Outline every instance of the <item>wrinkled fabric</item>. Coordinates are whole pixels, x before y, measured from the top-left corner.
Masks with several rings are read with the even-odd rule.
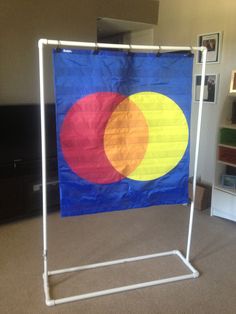
[[[183,204],[188,203],[189,151],[189,137],[191,106],[192,74],[193,57],[186,53],[163,53],[159,55],[152,53],[132,53],[102,50],[96,53],[91,50],[53,50],[55,95],[56,101],[57,149],[61,215],[69,216],[145,207],[164,204]]]

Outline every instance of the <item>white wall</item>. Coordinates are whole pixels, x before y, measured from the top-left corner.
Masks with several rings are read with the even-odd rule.
[[[112,17],[118,19],[125,19],[136,22],[149,23],[157,23],[158,11],[158,1],[148,0],[114,0],[110,1],[104,0],[41,0],[37,1],[23,0],[0,0],[0,105],[4,104],[35,103],[39,103],[38,72],[38,55],[37,42],[39,38],[43,38],[85,41],[96,41],[97,33],[96,19],[99,17]],[[51,68],[50,49],[45,49],[46,68],[46,102],[53,102],[52,72]]]
[[[86,0],[79,1],[75,0],[60,0],[62,1],[50,0],[31,1],[25,0],[5,0],[0,3],[0,100],[0,104],[39,103],[38,74],[38,55],[37,42],[39,38],[44,38],[76,40],[94,40],[96,37],[96,24],[95,13],[92,7],[85,6]],[[52,76],[51,71],[46,73],[47,85],[47,101],[53,102],[53,90],[51,82]],[[49,68],[51,60],[48,56],[46,68]],[[47,56],[52,55],[47,50]],[[84,14],[79,13],[82,9]]]
[[[236,69],[236,20],[235,16],[236,10],[236,0],[200,0],[196,1],[192,0],[160,0],[159,13],[159,22],[155,29],[155,44],[166,45],[178,45],[193,46],[197,44],[197,35],[207,33],[223,31],[223,42],[221,54],[221,59],[219,64],[207,64],[206,73],[219,73],[220,75],[218,95],[216,104],[204,104],[201,139],[199,162],[199,174],[202,180],[211,183],[214,178],[214,171],[216,151],[216,142],[218,130],[217,129],[220,117],[222,116],[222,110],[226,111],[231,104],[232,100],[228,96],[230,78],[232,69]],[[196,120],[198,105],[193,102],[192,107],[192,135],[193,133],[192,144],[196,136]],[[200,66],[194,62],[194,74],[200,73]],[[191,150],[191,161],[192,159],[193,150]],[[193,167],[191,162],[191,173]]]

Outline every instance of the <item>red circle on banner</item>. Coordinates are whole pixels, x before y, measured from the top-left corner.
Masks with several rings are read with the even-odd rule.
[[[98,92],[84,97],[76,102],[69,110],[65,116],[60,132],[60,142],[64,158],[72,170],[74,172],[79,176],[91,182],[101,184],[116,182],[125,177],[115,169],[111,164],[104,150],[104,134],[107,123],[113,111],[120,102],[126,97],[117,93],[107,92]]]

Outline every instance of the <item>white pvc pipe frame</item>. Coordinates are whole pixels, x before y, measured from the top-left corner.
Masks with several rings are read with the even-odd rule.
[[[43,210],[43,247],[44,269],[43,279],[46,305],[50,306],[54,305],[106,295],[127,291],[140,288],[146,287],[198,277],[199,273],[189,262],[190,249],[191,245],[193,219],[196,190],[196,184],[201,126],[204,88],[205,74],[207,51],[206,47],[162,46],[136,45],[114,44],[70,41],[56,40],[41,39],[38,41],[39,55],[39,69],[40,91],[41,128],[42,162],[42,188]],[[199,107],[198,113],[196,141],[194,165],[193,184],[193,195],[191,203],[187,244],[186,257],[184,257],[180,251],[176,250],[148,255],[141,256],[123,259],[88,265],[63,269],[51,271],[48,271],[48,259],[47,236],[47,186],[46,163],[46,142],[45,119],[44,67],[43,51],[44,45],[65,46],[69,47],[96,48],[122,49],[129,50],[165,51],[198,51],[202,53],[202,62],[201,81]],[[49,276],[61,274],[65,273],[90,269],[108,266],[124,263],[137,261],[176,254],[192,273],[183,275],[146,282],[105,290],[98,291],[79,295],[57,299],[50,299],[49,282]]]

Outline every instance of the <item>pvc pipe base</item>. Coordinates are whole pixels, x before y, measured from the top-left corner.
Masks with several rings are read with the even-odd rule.
[[[108,295],[147,287],[173,282],[189,279],[193,279],[199,277],[199,273],[182,254],[179,250],[170,251],[159,253],[122,259],[111,261],[93,264],[75,267],[50,271],[46,274],[43,275],[44,285],[45,298],[45,302],[47,306],[52,306],[65,303],[76,301],[83,300],[95,297]],[[102,267],[110,266],[120,264],[154,258],[159,257],[168,256],[172,255],[177,255],[180,259],[191,272],[191,273],[179,276],[170,277],[162,279],[135,284],[126,286],[118,287],[106,290],[102,290],[83,294],[57,299],[50,299],[49,276],[52,276],[61,274],[71,272],[86,270]]]

